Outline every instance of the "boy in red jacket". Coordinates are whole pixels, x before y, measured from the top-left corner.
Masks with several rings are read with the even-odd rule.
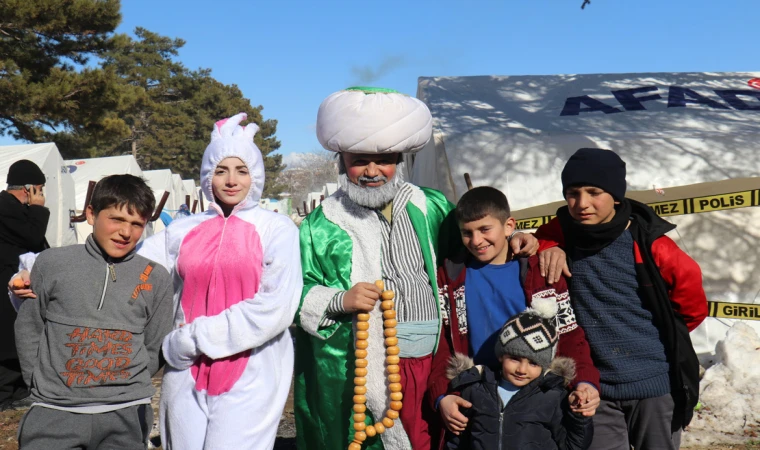
[[[557,218],[537,231],[543,249],[558,245],[566,250],[572,276],[569,287],[577,320],[586,333],[594,362],[601,375],[601,403],[594,417],[594,438],[591,450],[646,450],[679,448],[681,429],[689,423],[699,394],[698,361],[688,334],[703,321],[707,314],[707,304],[699,266],[664,234],[676,227],[658,216],[646,205],[626,198],[625,163],[613,151],[591,148],[577,150],[562,171],[563,194],[568,204],[557,211]]]
[[[493,352],[498,334],[506,320],[522,311],[537,298],[554,298],[558,304],[557,325],[560,337],[556,354],[574,359],[577,373],[570,386],[580,400],[574,406],[574,411],[588,416],[592,415],[598,403],[599,373],[593,364],[584,332],[576,323],[564,278],[549,286],[540,272],[538,256],[514,260],[508,245],[509,236],[515,231],[515,219],[511,216],[508,202],[504,194],[492,187],[477,187],[463,195],[456,207],[456,218],[459,225],[463,242],[469,253],[445,262],[438,270],[439,298],[442,305],[443,327],[438,349],[433,358],[433,367],[428,383],[428,395],[433,406],[440,414],[446,427],[454,434],[458,434],[465,429],[468,420],[458,409],[473,406],[456,393],[449,392],[449,382],[446,371],[450,358],[458,353],[472,356],[475,363],[498,368],[499,364]]]

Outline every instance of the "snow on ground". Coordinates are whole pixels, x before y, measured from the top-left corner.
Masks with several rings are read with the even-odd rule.
[[[742,443],[752,439],[756,440],[760,432],[760,338],[754,329],[742,322],[738,322],[728,332],[725,339],[716,345],[716,364],[706,370],[700,384],[700,401],[702,408],[697,412],[683,437],[683,446],[687,446]]]

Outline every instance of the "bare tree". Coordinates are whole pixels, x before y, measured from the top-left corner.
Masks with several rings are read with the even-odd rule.
[[[286,192],[290,194],[294,208],[302,204],[307,198],[310,192],[320,191],[328,183],[337,183],[338,177],[338,171],[337,160],[334,153],[321,150],[316,150],[309,153],[301,154],[295,162],[290,162],[285,170],[281,172],[277,180],[277,184],[283,185]]]

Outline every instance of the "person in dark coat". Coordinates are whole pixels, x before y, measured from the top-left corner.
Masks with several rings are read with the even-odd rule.
[[[49,210],[44,206],[45,200],[43,189],[46,181],[45,175],[36,164],[28,160],[19,160],[10,166],[7,178],[7,190],[0,192],[0,280],[6,286],[11,278],[18,270],[19,256],[28,252],[39,252],[48,247],[45,235],[50,214]],[[8,297],[7,290],[1,288],[2,294],[0,298],[0,410],[12,409],[23,406],[30,392],[23,381],[16,349],[14,330],[14,324],[17,314]]]
[[[575,376],[575,363],[571,358],[555,357],[558,334],[556,327],[557,304],[553,298],[534,300],[531,308],[509,319],[502,328],[496,344],[496,354],[502,366],[501,373],[496,373],[486,366],[473,366],[472,359],[459,353],[452,358],[449,376],[454,377],[450,385],[451,391],[458,391],[473,407],[461,410],[469,418],[466,430],[458,435],[447,431],[445,448],[453,450],[586,450],[591,443],[593,434],[592,418],[571,412],[570,405],[582,402],[575,392],[568,396],[567,386]]]

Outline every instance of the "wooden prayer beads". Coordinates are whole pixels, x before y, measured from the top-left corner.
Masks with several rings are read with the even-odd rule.
[[[384,433],[387,428],[393,427],[395,419],[399,418],[399,412],[402,407],[402,389],[399,364],[399,351],[396,327],[397,323],[393,300],[395,295],[393,291],[385,291],[383,281],[375,281],[376,286],[382,290],[381,310],[383,311],[385,344],[386,350],[386,370],[388,374],[390,397],[389,407],[384,418],[373,425],[366,425],[366,379],[368,362],[365,358],[367,357],[369,321],[370,316],[367,312],[357,314],[355,353],[356,359],[355,364],[353,420],[355,433],[354,440],[348,445],[348,450],[361,450],[362,444],[367,438]]]

